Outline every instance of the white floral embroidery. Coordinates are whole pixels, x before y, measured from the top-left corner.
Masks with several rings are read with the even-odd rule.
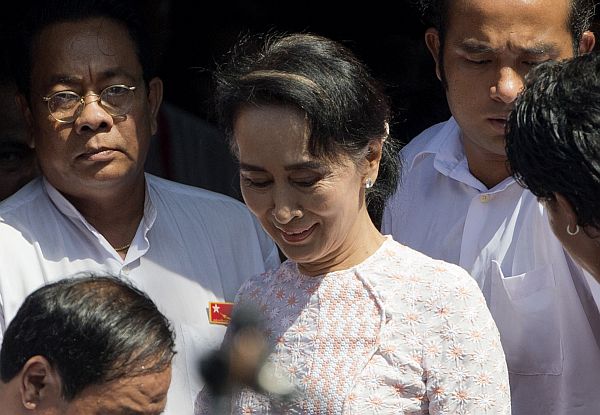
[[[235,414],[377,414],[511,414],[507,371],[498,333],[476,284],[465,271],[456,266],[429,258],[388,238],[379,250],[362,263],[348,270],[333,272],[321,277],[306,277],[299,272],[296,263],[287,261],[276,271],[253,277],[245,283],[238,294],[237,303],[255,302],[264,313],[266,326],[273,351],[269,357],[300,390],[298,398],[284,408],[275,406],[268,398],[245,389],[235,395],[232,402]],[[207,408],[200,402],[196,408]]]

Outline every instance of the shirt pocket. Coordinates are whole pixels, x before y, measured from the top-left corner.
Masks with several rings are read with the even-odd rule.
[[[525,375],[561,375],[563,368],[563,353],[560,334],[560,322],[557,305],[557,291],[552,266],[543,267],[516,276],[504,276],[498,262],[492,260],[491,279],[490,311],[500,332],[502,345],[506,356],[509,373]]]

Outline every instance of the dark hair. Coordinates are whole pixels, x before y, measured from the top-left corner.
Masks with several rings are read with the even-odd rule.
[[[399,160],[395,143],[388,135],[391,115],[389,98],[385,94],[381,85],[372,77],[364,64],[347,48],[336,41],[312,34],[300,33],[287,35],[270,33],[263,37],[245,37],[232,49],[228,63],[219,67],[215,75],[216,85],[215,100],[218,120],[227,137],[231,140],[236,115],[241,106],[248,104],[278,104],[291,105],[300,109],[305,113],[310,127],[309,152],[315,157],[336,161],[342,153],[357,162],[366,156],[370,139],[385,139],[383,147],[378,179],[373,187],[367,191],[367,205],[374,222],[378,223],[386,200],[396,189],[399,172]]]
[[[54,24],[65,22],[75,22],[98,17],[110,19],[121,24],[127,29],[128,33],[136,48],[136,52],[142,68],[145,82],[148,83],[156,74],[155,62],[148,35],[144,29],[138,0],[24,0],[27,8],[19,20],[20,24],[18,31],[19,35],[13,53],[14,57],[13,66],[15,79],[19,89],[29,100],[32,64],[32,49],[37,36],[46,28]]]
[[[570,8],[567,23],[572,36],[574,54],[579,55],[579,43],[584,32],[590,29],[594,17],[596,0],[570,0]],[[436,28],[439,34],[440,46],[444,45],[447,29],[448,10],[452,0],[412,0],[420,12],[424,22],[427,26]],[[443,67],[443,47],[441,47],[439,57],[442,81],[445,87],[447,86]]]
[[[579,42],[583,33],[590,28],[594,16],[596,0],[571,0],[571,6],[569,12],[568,26],[571,32],[573,39],[573,47],[577,55]],[[450,0],[413,0],[421,14],[426,24],[431,27],[435,27],[441,34],[445,34],[447,29],[447,23],[448,7],[451,3]]]
[[[6,383],[15,377],[31,357],[38,355],[45,357],[61,376],[63,387],[62,394],[65,399],[71,400],[87,387],[117,379],[161,371],[170,365],[174,353],[174,336],[169,323],[146,294],[125,282],[116,278],[100,276],[85,276],[65,279],[43,286],[28,296],[9,325],[5,333],[0,354],[0,378]]]
[[[554,200],[553,192],[562,194],[573,206],[580,226],[591,225],[600,229],[600,54],[590,53],[562,62],[549,62],[535,68],[528,76],[525,90],[517,99],[515,107],[508,120],[506,142],[506,150],[512,173],[519,182],[539,198]]]

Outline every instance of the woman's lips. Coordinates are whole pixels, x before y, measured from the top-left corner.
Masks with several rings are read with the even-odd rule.
[[[309,228],[304,230],[285,230],[278,228],[281,234],[283,239],[287,242],[291,243],[295,243],[303,241],[311,235],[316,226],[316,223]]]

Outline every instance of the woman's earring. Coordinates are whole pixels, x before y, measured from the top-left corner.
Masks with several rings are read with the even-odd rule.
[[[365,182],[365,188],[368,189],[372,188],[373,184],[372,180],[370,179],[372,178],[367,178]]]
[[[575,230],[573,231],[570,230],[570,224],[568,224],[566,230],[566,231],[570,236],[574,236],[578,234],[580,230],[580,227],[576,224]]]

